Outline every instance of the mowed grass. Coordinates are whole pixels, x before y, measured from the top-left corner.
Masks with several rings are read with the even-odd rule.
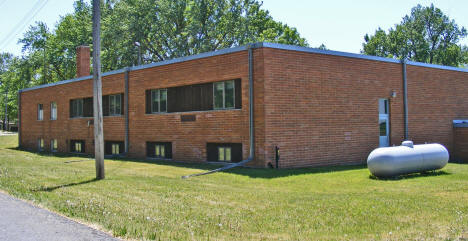
[[[206,165],[175,164],[168,162],[140,162],[133,160],[105,160],[107,179],[99,181],[94,180],[95,172],[94,160],[85,157],[56,156],[16,150],[17,136],[0,136],[0,188],[10,194],[83,222],[96,225],[122,238],[135,239],[179,240],[411,240],[420,239],[431,240],[468,238],[468,164],[450,164],[442,170],[423,175],[414,175],[395,180],[380,180],[371,178],[366,166],[350,167],[314,168],[287,170],[255,169],[240,168],[226,172],[186,179],[180,176],[202,171],[213,167]]]

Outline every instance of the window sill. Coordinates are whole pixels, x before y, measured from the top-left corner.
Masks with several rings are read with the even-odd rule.
[[[172,112],[154,113],[146,113],[144,114],[148,116],[155,115],[161,115],[178,114],[182,114],[199,113],[204,113],[215,112],[232,111],[242,111],[242,109],[218,109],[214,110],[210,110],[198,111],[194,111],[176,112]]]
[[[146,157],[146,159],[151,160],[158,160],[167,161],[171,161],[174,159],[170,158],[165,158],[151,157]]]
[[[69,120],[78,119],[91,119],[94,117],[69,117]]]

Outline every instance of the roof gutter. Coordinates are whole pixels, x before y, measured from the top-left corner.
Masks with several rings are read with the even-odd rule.
[[[253,75],[253,51],[254,45],[249,45],[247,51],[248,49],[249,83],[249,143],[250,141],[249,157],[241,162],[235,163],[219,168],[208,171],[207,172],[199,173],[183,176],[181,177],[184,179],[192,177],[205,175],[210,174],[221,171],[227,170],[235,167],[242,166],[250,161],[254,160],[255,154],[255,149],[254,126],[254,95],[253,90],[254,92],[253,84],[254,86]]]

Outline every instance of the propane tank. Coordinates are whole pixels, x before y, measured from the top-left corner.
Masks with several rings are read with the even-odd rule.
[[[379,177],[391,177],[405,174],[421,172],[435,170],[443,168],[448,162],[449,158],[449,154],[446,148],[440,144],[428,144],[414,145],[412,141],[403,141],[401,146],[387,147],[378,148],[372,151],[369,155],[367,161],[368,168],[373,175]]]

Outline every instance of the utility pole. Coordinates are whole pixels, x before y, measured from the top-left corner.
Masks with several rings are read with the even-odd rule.
[[[9,126],[8,121],[8,89],[6,85],[5,88],[5,111],[4,130],[7,131],[8,131],[7,125],[8,126]]]
[[[136,42],[134,43],[138,48],[138,57],[137,61],[138,65],[141,65],[141,46],[140,42]]]
[[[93,20],[93,28],[92,32],[93,36],[93,92],[94,126],[95,154],[96,175],[96,179],[105,179],[104,164],[104,151],[103,124],[102,101],[102,92],[101,69],[100,53],[101,49],[100,32],[100,0],[92,0],[93,14],[92,18]]]

